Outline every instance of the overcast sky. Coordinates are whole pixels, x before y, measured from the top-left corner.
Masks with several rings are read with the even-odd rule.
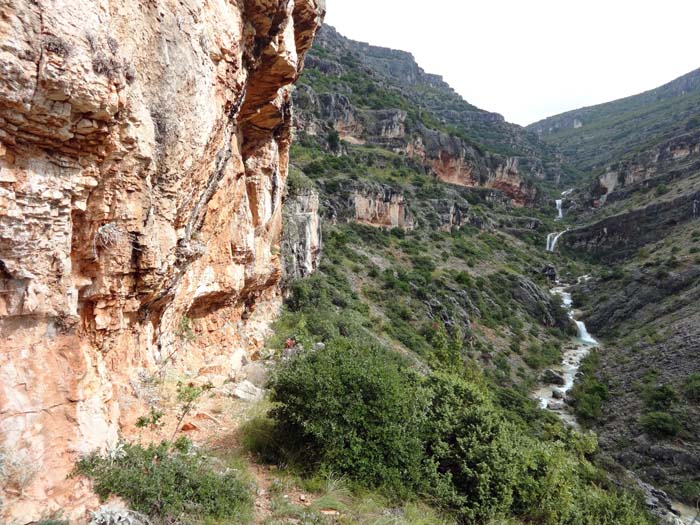
[[[327,0],[327,22],[349,38],[383,46],[410,51],[427,72],[440,74],[468,101],[478,107],[503,114],[509,121],[524,125],[557,113],[638,93],[665,83],[700,66],[700,0],[352,0]]]

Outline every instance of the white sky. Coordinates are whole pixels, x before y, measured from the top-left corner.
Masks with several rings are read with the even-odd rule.
[[[347,37],[377,45],[410,51],[426,72],[440,74],[469,102],[481,108],[503,114],[509,121],[524,125],[557,113],[634,94],[659,86],[700,66],[700,0],[327,0],[327,21]]]

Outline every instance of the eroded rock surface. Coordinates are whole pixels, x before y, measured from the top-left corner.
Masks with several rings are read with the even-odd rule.
[[[262,334],[277,308],[280,259],[281,201],[287,170],[291,115],[290,85],[297,77],[324,12],[323,0],[249,0],[234,2],[165,1],[156,3],[131,0],[108,2],[7,0],[0,17],[0,328],[4,342],[0,360],[0,445],[27,459],[37,471],[22,487],[3,485],[3,523],[27,523],[57,508],[76,518],[95,501],[81,481],[66,478],[79,454],[115,440],[120,429],[126,433],[143,406],[131,379],[167,367],[175,371],[197,370],[215,360],[235,370],[262,341]],[[193,337],[182,337],[185,326]]]
[[[295,120],[298,131],[324,141],[331,134],[347,144],[379,147],[409,158],[439,180],[468,188],[486,188],[501,192],[516,206],[533,205],[538,195],[534,181],[548,178],[555,180],[561,176],[561,166],[537,137],[516,125],[507,123],[501,115],[481,110],[467,103],[440,77],[424,72],[409,53],[373,46],[345,38],[326,25],[320,33],[308,62],[308,74],[294,94],[297,109]]]
[[[289,281],[303,278],[315,272],[320,262],[322,247],[322,238],[321,221],[319,209],[319,194],[313,190],[306,190],[289,196],[284,205],[284,228],[282,246],[284,280]]]

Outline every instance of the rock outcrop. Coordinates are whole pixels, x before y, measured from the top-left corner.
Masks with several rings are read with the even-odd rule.
[[[663,184],[668,184],[700,171],[700,130],[681,135],[643,152],[611,165],[600,175],[591,191],[593,198],[592,205],[596,207],[629,197],[634,193],[658,187]]]
[[[324,204],[322,212],[330,222],[352,222],[380,228],[398,228],[406,230],[413,230],[414,224],[404,194],[401,190],[385,184],[354,181],[347,181],[336,192],[328,193],[331,198]]]
[[[667,200],[659,200],[643,208],[638,208],[600,220],[587,226],[570,230],[558,241],[565,246],[577,251],[584,251],[606,260],[619,260],[631,256],[641,247],[660,238],[681,224],[700,219],[700,190]]]
[[[469,188],[488,188],[502,192],[518,206],[532,205],[537,196],[534,180],[558,179],[561,170],[558,161],[552,158],[546,145],[518,126],[506,123],[502,116],[475,108],[466,102],[438,76],[425,73],[408,53],[372,46],[344,38],[327,25],[320,33],[309,61],[308,74],[294,94],[296,107],[295,124],[298,131],[315,137],[323,142],[333,132],[347,144],[377,146],[413,159],[430,174],[443,181]]]
[[[283,278],[287,282],[303,278],[315,272],[320,262],[322,242],[321,220],[319,210],[319,194],[312,190],[306,190],[295,195],[289,196],[284,203],[284,223],[282,245],[281,249],[284,261],[283,268]]]
[[[168,367],[177,372],[192,371],[218,357],[234,370],[261,341],[262,333],[276,309],[281,268],[278,251],[282,221],[281,201],[287,171],[291,116],[290,84],[297,78],[324,12],[323,0],[249,0],[227,3],[117,1],[106,4],[68,0],[58,5],[44,1],[12,0],[4,3],[0,23],[0,323],[4,349],[0,356],[0,445],[29,461],[37,473],[21,487],[2,486],[3,523],[29,522],[52,510],[63,509],[68,517],[78,517],[93,498],[80,482],[66,478],[77,455],[116,440],[120,430],[126,434],[143,405],[132,385],[134,378]],[[192,327],[193,339],[177,336],[183,323]]]

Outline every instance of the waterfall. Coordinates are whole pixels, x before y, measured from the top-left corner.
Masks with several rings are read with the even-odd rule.
[[[580,340],[584,343],[591,345],[597,345],[598,343],[588,332],[584,322],[583,321],[575,320],[578,330],[578,336]]]
[[[564,218],[562,204],[563,206],[563,201],[562,199],[558,199],[554,202],[556,203],[556,207],[558,214],[557,219],[562,219]]]
[[[548,234],[546,244],[546,249],[548,252],[552,252],[555,250],[556,244],[558,240],[567,230],[561,232]]]

